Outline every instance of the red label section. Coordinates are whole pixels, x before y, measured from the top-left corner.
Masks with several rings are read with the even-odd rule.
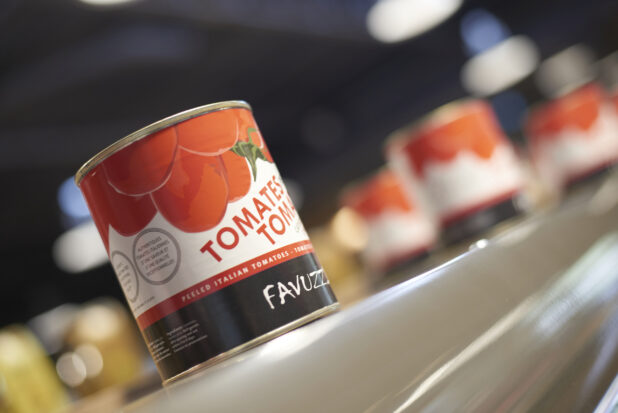
[[[426,164],[431,162],[438,163],[450,163],[460,152],[467,151],[477,155],[480,159],[490,159],[498,145],[508,145],[508,140],[501,129],[497,119],[490,105],[483,101],[475,101],[460,104],[436,113],[419,127],[411,132],[407,142],[402,149],[412,163],[420,179],[424,177]]]
[[[141,330],[142,330],[164,317],[191,303],[200,299],[212,293],[269,268],[297,257],[313,252],[313,248],[310,241],[302,241],[277,249],[231,268],[207,279],[184,290],[163,301],[146,311],[136,318],[138,324]]]
[[[414,206],[411,201],[405,194],[402,186],[396,175],[390,169],[383,169],[363,182],[349,190],[343,196],[342,202],[356,211],[366,219],[369,220],[379,216],[390,209],[406,212],[410,212],[414,210]]]

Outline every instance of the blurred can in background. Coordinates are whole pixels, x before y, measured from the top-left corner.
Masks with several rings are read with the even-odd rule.
[[[156,122],[122,139],[95,156],[78,171],[76,177],[107,250],[112,264],[150,352],[165,383],[235,354],[335,310],[338,305],[327,278],[313,252],[313,248],[254,120],[249,104],[239,101],[229,101],[199,107]]]
[[[447,243],[456,242],[490,227],[498,222],[516,215],[519,211],[516,199],[522,191],[523,181],[517,157],[513,147],[501,129],[489,104],[480,100],[466,100],[452,103],[438,109],[413,126],[395,133],[387,145],[386,156],[406,185],[423,194],[442,227],[442,239]]]
[[[28,329],[22,326],[16,325],[0,329],[0,413],[43,413],[57,411],[68,404],[69,398],[54,369],[53,364],[46,354],[38,341]]]
[[[374,274],[382,275],[394,268],[427,254],[436,242],[437,232],[434,222],[423,208],[416,204],[403,188],[399,179],[391,169],[385,167],[363,181],[351,186],[342,193],[341,200],[342,204],[352,209],[362,217],[368,230],[368,241],[361,254],[364,263]]]
[[[612,165],[618,160],[618,118],[615,107],[600,86],[593,84],[588,84],[531,110],[526,122],[526,133],[533,162],[541,180],[550,192],[559,193],[570,185],[603,170]]]
[[[81,396],[87,396],[103,389],[115,386],[128,386],[133,382],[143,378],[145,351],[128,313],[120,303],[113,299],[105,298],[82,304],[64,333],[63,351],[56,363],[56,369],[62,381]]]

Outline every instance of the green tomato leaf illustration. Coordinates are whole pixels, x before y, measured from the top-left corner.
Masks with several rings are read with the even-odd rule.
[[[230,150],[234,153],[247,159],[251,169],[254,182],[257,178],[257,158],[267,162],[270,162],[266,157],[260,148],[254,143],[250,133],[257,131],[255,128],[248,128],[247,133],[248,138],[248,142],[238,140],[236,143]]]

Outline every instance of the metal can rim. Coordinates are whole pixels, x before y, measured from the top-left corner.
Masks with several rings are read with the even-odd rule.
[[[78,187],[83,179],[94,168],[110,156],[133,143],[161,130],[192,118],[209,113],[221,110],[237,108],[242,108],[252,111],[251,107],[247,102],[240,100],[228,100],[200,106],[180,112],[150,124],[118,140],[99,152],[91,158],[79,168],[75,175],[75,182]]]

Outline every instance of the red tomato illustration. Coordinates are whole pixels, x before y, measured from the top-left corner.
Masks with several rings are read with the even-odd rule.
[[[238,155],[233,152],[229,151],[221,155],[222,160],[226,170],[229,193],[228,197],[230,202],[232,202],[240,199],[246,195],[250,189],[252,178],[251,172],[246,158]]]
[[[237,114],[239,121],[241,132],[239,139],[246,142],[249,141],[249,135],[251,138],[253,143],[257,145],[262,150],[265,146],[264,141],[253,119],[252,113],[248,110],[244,109],[238,109]]]
[[[527,128],[530,138],[534,140],[541,136],[547,138],[557,134],[562,130],[569,127],[575,128],[586,132],[595,122],[599,114],[600,108],[604,98],[603,92],[599,86],[590,84],[561,97],[542,106],[533,111],[530,116],[527,123]]]
[[[374,183],[374,187],[375,195],[382,198],[381,202],[386,210],[391,209],[399,210],[405,212],[414,210],[411,202],[407,197],[400,182],[394,173],[388,170],[384,170],[379,174],[378,174]]]
[[[425,164],[432,161],[437,162],[449,162],[460,152],[467,150],[482,158],[489,159],[492,155],[495,147],[499,144],[508,142],[500,128],[492,111],[487,104],[480,102],[470,102],[452,111],[448,117],[441,118],[439,113],[434,118],[427,122],[419,129],[414,131],[412,139],[403,149],[413,161],[417,174],[422,177]]]
[[[177,137],[174,128],[170,127],[135,142],[106,159],[102,165],[109,182],[118,192],[128,195],[144,195],[160,187],[168,176],[171,169],[177,146]]]
[[[104,244],[108,249],[109,241],[109,224],[121,235],[128,236],[136,234],[146,226],[156,214],[156,210],[150,196],[129,196],[120,193],[109,185],[103,170],[99,168],[84,178],[81,184],[81,188],[89,205],[95,206],[90,208],[95,223],[103,239]]]
[[[348,191],[343,198],[343,204],[350,207],[367,219],[371,219],[380,215],[390,210],[409,212],[413,210],[414,206],[405,194],[400,182],[394,173],[388,169],[384,169],[364,182],[353,188]]]
[[[222,219],[227,207],[228,197],[228,190],[223,163],[220,157],[214,157],[199,155],[179,148],[169,179],[161,188],[151,194],[158,210],[175,227],[186,232],[198,232],[207,230],[218,224]]]
[[[176,125],[178,135],[179,145],[186,150],[203,155],[213,156],[220,155],[234,146],[240,133],[236,110],[229,109],[209,113],[190,119]]]

